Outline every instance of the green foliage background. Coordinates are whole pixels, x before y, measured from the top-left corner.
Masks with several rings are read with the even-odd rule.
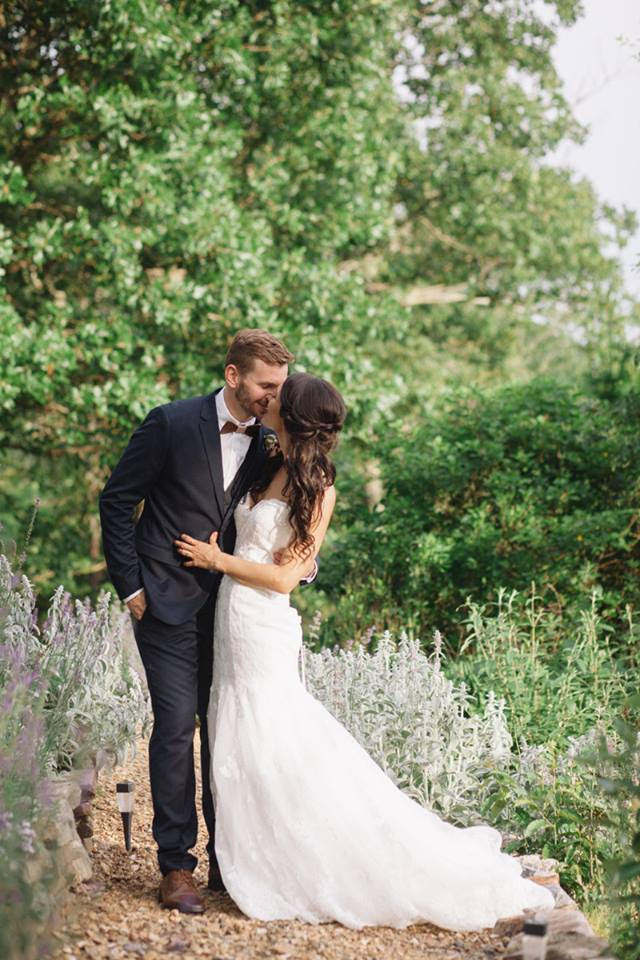
[[[401,608],[417,622],[447,624],[467,591],[479,599],[498,583],[526,589],[530,578],[565,594],[601,580],[609,596],[632,600],[637,561],[637,453],[628,417],[637,418],[636,386],[623,326],[637,318],[638,306],[626,295],[616,251],[636,227],[632,213],[603,206],[588,183],[545,161],[561,140],[584,135],[564,99],[550,54],[558,29],[579,16],[578,0],[549,0],[544,19],[522,0],[487,8],[480,0],[446,0],[434,6],[408,0],[139,3],[134,0],[36,5],[8,0],[0,21],[0,144],[0,369],[0,509],[6,538],[23,536],[34,497],[42,499],[26,568],[45,598],[60,581],[77,593],[95,593],[105,581],[96,497],[131,432],[150,407],[178,396],[207,391],[220,382],[222,358],[231,334],[242,325],[269,327],[295,351],[298,365],[331,378],[344,393],[351,411],[341,457],[341,506],[319,591],[301,602],[337,611],[328,640],[355,626],[341,611],[369,610],[391,619]],[[377,468],[383,470],[384,514],[366,486]],[[606,489],[612,475],[598,459],[606,451],[615,467],[613,489]]]
[[[559,610],[598,589],[605,610],[622,618],[626,604],[637,604],[640,569],[640,532],[638,521],[640,442],[638,427],[640,397],[635,392],[607,398],[545,377],[525,383],[480,390],[460,387],[440,401],[439,414],[401,434],[386,433],[373,451],[379,464],[384,495],[374,512],[354,490],[342,517],[344,531],[323,575],[332,597],[341,597],[333,607],[327,628],[339,636],[354,628],[363,632],[370,624],[411,625],[424,637],[438,626],[455,642],[460,608],[468,597],[479,603],[492,600],[497,585],[521,591],[534,581],[548,603]]]

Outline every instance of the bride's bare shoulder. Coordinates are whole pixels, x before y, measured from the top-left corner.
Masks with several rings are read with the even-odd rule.
[[[324,490],[322,498],[322,508],[324,512],[327,508],[333,510],[336,500],[336,490],[334,485],[330,485]]]

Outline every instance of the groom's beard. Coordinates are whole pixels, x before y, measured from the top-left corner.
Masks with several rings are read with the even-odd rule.
[[[240,379],[235,391],[235,398],[237,402],[242,408],[246,419],[251,417],[255,417],[260,420],[266,414],[269,402],[267,398],[264,402],[253,400],[243,380]]]

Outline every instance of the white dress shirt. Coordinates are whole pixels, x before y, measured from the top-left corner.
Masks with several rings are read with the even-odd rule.
[[[226,491],[232,483],[240,466],[246,457],[251,441],[251,437],[242,432],[220,434],[223,474],[223,486]],[[224,388],[215,396],[219,431],[228,420],[239,426],[246,427],[254,424],[257,418],[253,417],[245,421],[240,421],[230,413],[224,398]]]
[[[241,432],[220,434],[223,476],[223,484],[225,491],[229,488],[247,454],[252,438]],[[218,421],[218,429],[221,430],[225,423],[229,421],[244,427],[254,424],[257,418],[253,417],[245,421],[240,421],[230,413],[224,398],[224,388],[216,394],[215,398]],[[142,592],[144,588],[140,588],[129,596],[122,601],[126,603]]]

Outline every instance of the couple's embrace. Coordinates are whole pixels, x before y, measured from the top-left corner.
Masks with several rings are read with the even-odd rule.
[[[347,731],[306,691],[298,676],[301,622],[288,597],[300,581],[313,579],[314,563],[336,503],[331,455],[346,414],[341,397],[329,383],[305,373],[287,374],[293,357],[277,339],[261,330],[242,330],[234,339],[226,356],[223,387],[206,396],[175,401],[152,410],[133,436],[100,497],[105,555],[114,585],[133,613],[136,639],[146,671],[154,715],[149,758],[162,905],[188,912],[203,912],[203,900],[192,877],[197,826],[193,742],[196,715],[200,717],[203,815],[208,829],[209,888],[225,889],[245,914],[263,920],[297,918],[311,922],[336,921],[351,927],[429,922],[455,930],[481,929],[526,909],[552,907],[551,893],[521,877],[519,863],[499,851],[500,834],[486,826],[461,829],[448,824],[400,792]],[[135,527],[132,513],[142,499],[145,507]]]

